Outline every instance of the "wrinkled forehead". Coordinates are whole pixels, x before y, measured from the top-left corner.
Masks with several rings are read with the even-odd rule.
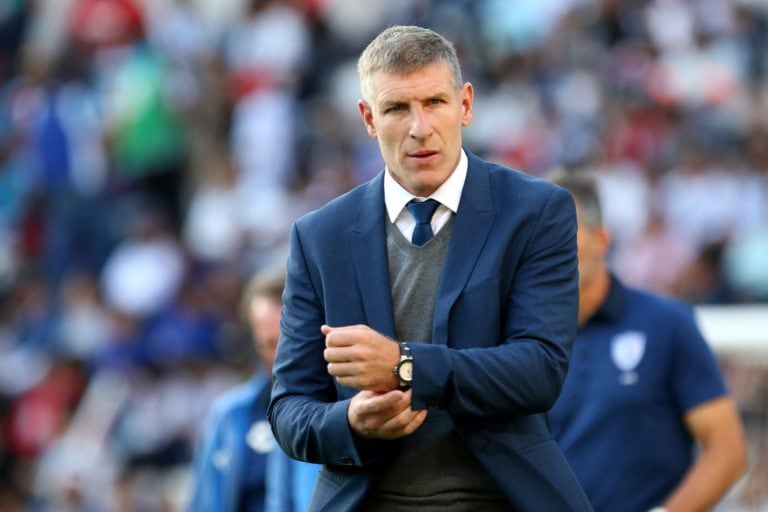
[[[449,66],[442,62],[438,61],[425,67],[388,70],[379,70],[373,73],[368,84],[371,93],[378,95],[384,91],[396,88],[424,88],[439,89],[444,93],[456,92],[461,88],[461,84],[457,84]]]

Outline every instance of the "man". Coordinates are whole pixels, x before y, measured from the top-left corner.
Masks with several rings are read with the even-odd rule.
[[[576,325],[577,292],[576,231],[574,205],[565,191],[550,184],[484,161],[461,149],[461,129],[472,121],[473,87],[462,80],[454,47],[441,36],[421,27],[387,28],[363,51],[358,64],[362,93],[358,106],[368,134],[377,139],[387,167],[382,174],[298,221],[293,227],[281,331],[269,417],[278,443],[294,458],[322,463],[310,510],[365,511],[470,510],[569,511],[590,510],[589,504],[547,428],[543,416],[559,394]],[[431,205],[435,211],[423,213],[418,208]]]
[[[194,470],[194,492],[190,506],[191,512],[223,511],[302,512],[307,509],[310,494],[317,472],[317,466],[287,460],[287,456],[276,446],[266,419],[266,413],[271,387],[271,373],[280,331],[280,314],[285,276],[284,271],[268,270],[257,274],[246,287],[242,301],[242,316],[249,325],[259,359],[264,367],[250,381],[222,395],[213,405],[203,433],[202,443],[197,453]]]
[[[594,182],[584,175],[562,172],[552,180],[571,192],[576,202],[578,226],[579,283],[579,327],[570,368],[562,394],[549,414],[552,430],[596,511],[644,512],[651,509],[676,512],[705,510],[714,505],[744,471],[746,466],[745,441],[735,405],[728,396],[714,356],[696,327],[690,308],[681,303],[626,287],[608,271],[605,261],[611,238],[602,222],[599,201]],[[694,459],[694,439],[700,445],[701,453]]]

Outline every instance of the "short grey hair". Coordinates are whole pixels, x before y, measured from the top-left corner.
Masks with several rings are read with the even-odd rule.
[[[603,219],[598,187],[597,183],[594,177],[582,170],[569,170],[560,168],[553,171],[547,178],[553,183],[560,186],[570,192],[573,198],[580,210],[580,219],[583,224],[592,231],[603,226]]]
[[[378,72],[393,74],[405,74],[419,70],[436,63],[443,62],[449,66],[454,87],[458,91],[463,83],[459,61],[453,44],[441,35],[429,29],[416,26],[404,26],[398,25],[385,29],[368,45],[359,58],[357,65],[363,99],[370,102],[373,98],[373,75]]]

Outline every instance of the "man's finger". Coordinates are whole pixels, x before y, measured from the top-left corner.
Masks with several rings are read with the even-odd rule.
[[[380,432],[390,435],[398,436],[407,435],[414,432],[424,421],[427,414],[427,410],[414,411],[407,407],[381,425]]]
[[[321,332],[326,335],[331,332],[346,331],[354,330],[358,331],[365,330],[371,330],[368,326],[361,324],[350,325],[333,327],[326,324],[322,324],[321,327]]]
[[[398,389],[384,393],[366,392],[366,396],[360,405],[360,411],[364,414],[379,414],[383,412],[394,408],[399,411],[398,407],[404,399],[404,393]]]
[[[325,336],[326,347],[346,347],[351,346],[358,342],[360,339],[359,331],[348,329],[331,329]]]
[[[372,334],[376,334],[368,326],[362,325],[353,325],[337,327],[331,327],[325,324],[321,326],[321,332],[326,336],[326,346],[349,346],[360,342],[370,338]]]
[[[330,363],[338,363],[351,362],[352,358],[350,357],[352,353],[348,350],[338,347],[324,349],[323,355],[325,360]]]
[[[328,363],[327,368],[329,374],[338,378],[341,377],[353,377],[358,375],[359,371],[354,363],[346,362],[334,362],[332,363]]]
[[[425,408],[422,410],[416,411],[416,413],[411,420],[404,429],[404,434],[410,434],[414,432],[425,420],[427,416],[428,412]]]

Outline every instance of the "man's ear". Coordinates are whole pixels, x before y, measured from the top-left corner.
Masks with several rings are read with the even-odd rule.
[[[604,257],[607,255],[611,247],[612,239],[611,233],[608,228],[604,226],[601,226],[595,230],[596,240],[600,251]]]
[[[462,107],[462,126],[465,127],[471,123],[473,110],[474,89],[471,83],[468,82],[464,84],[460,93],[460,99]]]
[[[373,122],[373,115],[372,110],[370,106],[366,101],[362,99],[358,101],[358,107],[367,131],[370,137],[377,138],[376,129]]]

